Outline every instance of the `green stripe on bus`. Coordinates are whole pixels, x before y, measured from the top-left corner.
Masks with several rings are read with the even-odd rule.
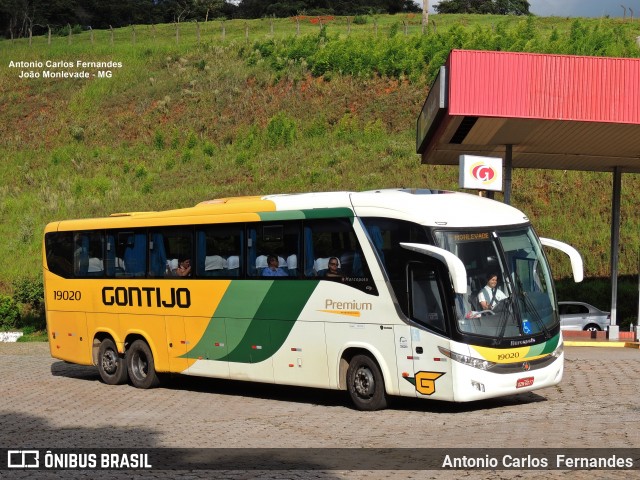
[[[319,281],[277,280],[235,281],[230,285],[199,342],[188,352],[183,357],[246,363],[255,363],[269,358],[281,347],[317,285]],[[215,343],[225,343],[225,348],[213,348]]]
[[[245,334],[235,349],[229,351],[228,355],[224,360],[231,362],[247,362],[247,355],[251,363],[255,363],[265,360],[270,357],[281,348],[303,309],[319,282],[318,281],[274,280],[267,295],[258,309]],[[231,332],[227,331],[228,337]]]
[[[352,210],[348,208],[342,207],[337,208],[313,209],[303,210],[304,214],[307,219],[337,218],[353,218],[354,214]]]
[[[337,208],[325,208],[291,211],[257,212],[262,221],[279,221],[290,220],[313,219],[338,218],[348,218],[352,219],[354,215],[351,209],[343,207]]]
[[[559,342],[560,338],[560,334],[557,334],[556,336],[541,344],[531,346],[529,351],[525,357],[533,357],[541,355],[549,354],[555,350]]]
[[[254,318],[256,312],[268,293],[272,282],[268,281],[232,281],[226,291],[201,338],[194,347],[181,357],[186,358],[201,358],[215,360],[219,360],[225,357],[227,352],[235,348],[243,337],[250,324],[249,320]],[[227,335],[230,328],[233,335]],[[234,337],[239,338],[234,344],[233,340]],[[216,344],[225,346],[213,348]]]
[[[258,212],[259,217],[263,221],[273,221],[296,220],[301,220],[306,218],[302,211],[285,211],[279,212]]]

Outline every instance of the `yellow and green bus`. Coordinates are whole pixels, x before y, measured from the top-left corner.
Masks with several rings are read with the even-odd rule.
[[[345,390],[358,410],[384,409],[390,395],[463,402],[525,392],[557,384],[563,375],[563,347],[553,280],[541,244],[559,248],[570,254],[578,282],[582,276],[581,258],[566,244],[538,238],[525,214],[510,206],[474,195],[426,189],[391,189],[365,192],[335,192],[229,198],[206,201],[190,208],[153,212],[116,213],[106,218],[67,220],[49,223],[44,231],[43,256],[47,325],[52,356],[75,364],[96,365],[103,382],[114,385],[128,383],[140,388],[157,387],[162,373],[167,373]],[[498,277],[502,300],[490,309],[481,309],[479,302],[488,272]]]

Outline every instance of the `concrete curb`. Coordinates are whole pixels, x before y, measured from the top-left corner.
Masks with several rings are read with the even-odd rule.
[[[16,342],[19,337],[24,336],[22,332],[0,332],[0,342]]]
[[[564,343],[565,346],[588,347],[617,347],[636,348],[640,348],[640,342],[609,341],[581,341],[565,340]]]

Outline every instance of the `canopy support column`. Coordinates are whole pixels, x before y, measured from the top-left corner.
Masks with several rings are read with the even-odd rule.
[[[620,166],[614,168],[613,177],[612,207],[611,224],[611,311],[609,331],[609,340],[618,340],[619,336],[619,327],[617,323],[617,289],[619,250],[620,222],[621,186],[621,181],[622,171]]]
[[[504,203],[510,206],[511,202],[512,176],[512,145],[507,143],[505,154],[504,196]]]

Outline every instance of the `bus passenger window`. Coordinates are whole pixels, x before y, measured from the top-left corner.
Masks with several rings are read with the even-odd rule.
[[[215,277],[219,278],[236,277],[240,276],[240,254],[243,248],[244,224],[222,224],[218,225],[198,227],[196,231],[196,247],[197,255],[195,266],[197,277]]]
[[[296,278],[298,274],[298,261],[301,245],[301,225],[299,221],[288,221],[284,222],[273,222],[253,224],[248,228],[247,271],[249,276],[263,278],[263,274],[268,267],[268,257],[273,256],[277,257],[279,277],[269,277],[270,278]]]
[[[165,228],[150,232],[151,241],[149,246],[150,262],[150,271],[152,275],[168,277],[188,277],[192,275],[193,265],[193,243],[192,230],[187,228]]]
[[[436,272],[431,268],[423,264],[414,263],[410,265],[409,272],[410,313],[411,318],[429,328],[443,332],[445,331],[445,322],[442,298],[437,279]]]
[[[81,278],[94,277],[102,277],[104,274],[104,263],[103,259],[104,253],[104,238],[102,232],[78,232],[74,234],[74,275]]]
[[[350,218],[334,218],[333,219],[311,220],[306,221],[304,227],[304,275],[308,278],[319,278],[331,281],[337,281],[371,294],[377,295],[377,291],[364,256],[352,226]],[[338,265],[339,272],[327,277],[330,261]]]
[[[146,233],[139,232],[118,232],[118,243],[116,251],[116,263],[122,266],[120,272],[116,271],[116,276],[133,277],[144,277],[146,273],[147,247],[147,238]]]
[[[73,232],[52,232],[46,234],[45,239],[46,257],[47,267],[51,272],[64,278],[70,278],[74,276],[73,259],[74,253]]]

